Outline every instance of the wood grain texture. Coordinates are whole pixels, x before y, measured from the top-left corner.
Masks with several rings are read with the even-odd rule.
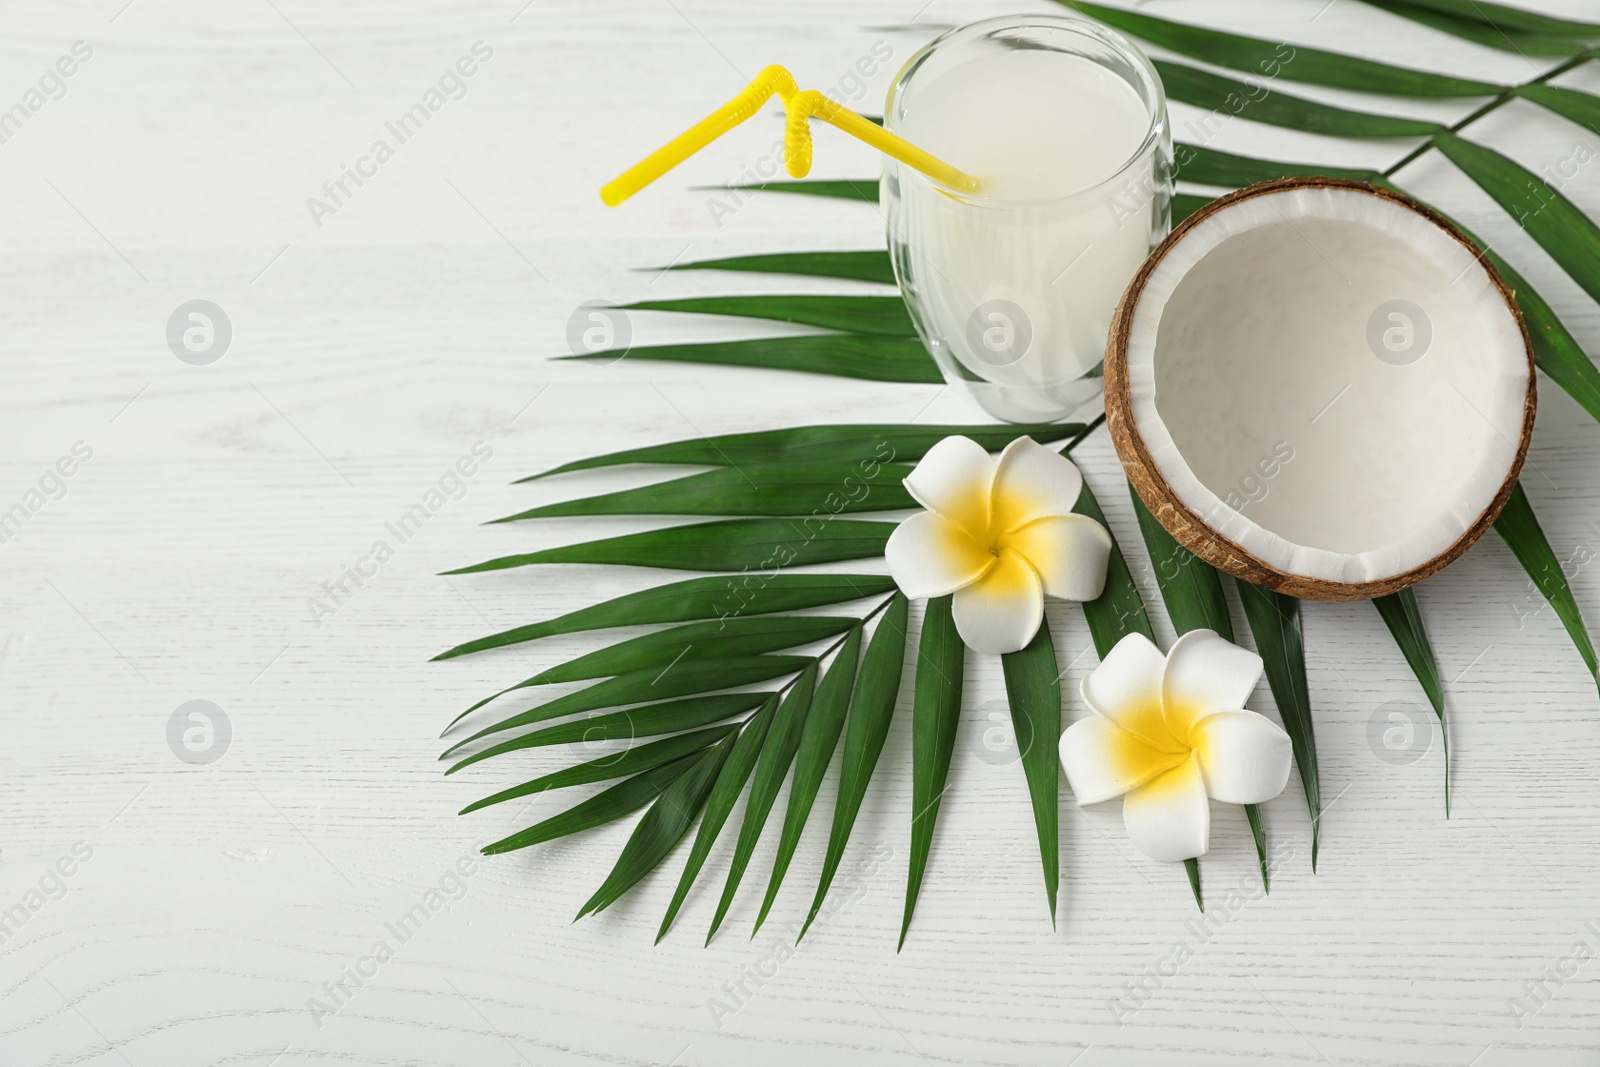
[[[603,471],[512,487],[511,479],[598,451],[801,422],[968,420],[978,413],[942,389],[680,365],[554,363],[581,303],[842,288],[819,279],[639,272],[638,266],[775,250],[880,247],[882,217],[866,204],[766,196],[713,215],[709,186],[741,182],[780,135],[755,121],[619,212],[600,207],[596,187],[776,60],[813,86],[836,86],[880,38],[900,63],[937,28],[1041,0],[726,2],[694,0],[404,0],[376,3],[24,0],[7,8],[0,99],[7,107],[80,38],[95,54],[1,150],[0,512],[12,506],[81,440],[94,454],[0,548],[6,607],[0,618],[0,910],[40,897],[0,947],[0,1064],[114,1067],[227,1065],[812,1064],[1588,1064],[1596,1057],[1600,962],[1548,981],[1600,922],[1600,699],[1552,613],[1494,537],[1418,588],[1450,701],[1455,812],[1444,820],[1438,738],[1412,764],[1382,761],[1368,738],[1392,702],[1425,703],[1378,616],[1364,604],[1308,604],[1304,620],[1326,811],[1318,874],[1310,873],[1307,815],[1292,791],[1264,807],[1277,870],[1263,899],[1243,813],[1219,807],[1203,871],[1212,922],[1201,930],[1181,868],[1147,862],[1127,844],[1117,808],[1062,805],[1060,918],[1051,932],[1022,767],[994,756],[990,731],[1005,719],[999,662],[976,657],[916,923],[897,956],[911,811],[909,689],[868,792],[831,901],[797,952],[785,953],[818,877],[835,786],[828,782],[768,927],[747,941],[760,891],[748,884],[711,948],[700,947],[732,845],[717,847],[671,935],[652,946],[681,858],[598,918],[570,924],[627,839],[628,825],[456,870],[471,850],[561,806],[549,797],[456,817],[464,804],[559,764],[558,753],[527,752],[443,778],[436,734],[460,708],[512,681],[629,632],[571,637],[430,665],[445,646],[660,581],[639,569],[556,567],[442,579],[439,570],[653,523],[634,519],[478,524],[544,502],[642,484],[667,472]],[[1194,0],[1153,6],[1250,33],[1508,81],[1532,76],[1531,62],[1424,31],[1351,0]],[[1548,384],[1523,480],[1583,607],[1600,624],[1599,429]],[[1600,313],[1491,202],[1435,155],[1403,172],[1401,182],[1493,242],[1551,301],[1591,352],[1600,350]],[[481,39],[494,57],[319,228],[305,205]],[[1473,129],[1535,170],[1598,135],[1518,102]],[[1230,120],[1212,142],[1226,151],[1369,166],[1398,158],[1399,146],[1341,145]],[[164,341],[173,308],[197,297],[221,304],[234,326],[230,349],[210,367],[180,363]],[[182,763],[167,745],[169,719],[196,698],[224,709],[233,738],[214,764]],[[1102,434],[1077,453],[1123,546],[1141,544],[1115,455]],[[1051,605],[1069,721],[1094,655],[1080,611]],[[637,344],[790,332],[639,312],[629,320]],[[493,453],[404,543],[387,530],[482,440]],[[382,539],[394,555],[320,621],[307,605]],[[872,174],[870,152],[821,131],[819,177]],[[393,953],[326,1018],[311,1005],[382,941]],[[1587,165],[1563,191],[1600,216],[1600,168]],[[1543,979],[1548,1000],[1519,1026],[1507,1003]],[[1396,112],[1456,118],[1471,102],[1413,102]],[[1297,85],[1296,93],[1372,110],[1387,102]],[[1143,550],[1128,548],[1150,604],[1158,599]],[[388,927],[419,904],[426,915],[402,942]],[[780,820],[771,819],[751,871],[766,870]],[[1587,0],[1542,0],[1540,9],[1583,17]],[[1562,82],[1600,89],[1589,68]]]

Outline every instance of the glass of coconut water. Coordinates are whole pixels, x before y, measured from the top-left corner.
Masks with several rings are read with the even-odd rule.
[[[1149,251],[1170,229],[1171,149],[1163,88],[1147,57],[1121,36],[1087,19],[1066,15],[1025,15],[981,21],[946,33],[909,58],[889,92],[884,126],[983,183],[978,194],[961,194],[892,159],[886,159],[881,185],[893,268],[919,334],[948,381],[965,388],[989,414],[1013,422],[1049,421],[1092,414],[1110,321],[1122,291]]]

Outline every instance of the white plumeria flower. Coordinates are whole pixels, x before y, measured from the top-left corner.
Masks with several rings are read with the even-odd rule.
[[[1043,622],[1043,595],[1082,601],[1096,599],[1103,590],[1112,540],[1100,523],[1072,512],[1082,488],[1082,476],[1070,459],[1023,436],[1013,441],[996,460],[970,438],[952,435],[935,444],[903,482],[912,496],[928,510],[904,520],[888,539],[884,554],[891,574],[906,596],[916,599],[954,594],[953,618],[962,640],[975,651],[997,654],[1015,652],[1027,646]]]
[[[1079,806],[1123,797],[1124,825],[1134,845],[1154,859],[1173,862],[1198,857],[1207,852],[1210,826],[1209,798],[1233,804],[1261,803],[1278,795],[1287,783],[1291,762],[1291,739],[1275,722],[1242,707],[1263,672],[1261,657],[1202,628],[1182,635],[1165,657],[1151,641],[1139,634],[1126,635],[1082,682],[1081,695],[1093,713],[1069,726],[1060,739],[1060,760]]]

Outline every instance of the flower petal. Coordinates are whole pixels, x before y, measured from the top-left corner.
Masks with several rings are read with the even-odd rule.
[[[1091,714],[1073,723],[1062,735],[1059,746],[1062,765],[1076,801],[1080,806],[1097,803],[1117,797],[1148,782],[1187,759],[1184,753],[1165,753],[1155,749],[1100,715]]]
[[[1127,794],[1124,799],[1123,813],[1125,827],[1133,844],[1152,859],[1174,862],[1201,856],[1208,850],[1210,809],[1199,761],[1191,758]]]
[[[1065,456],[1026,437],[1013,440],[1001,454],[996,465],[991,496],[992,526],[997,533],[1009,531],[1044,516],[1064,516],[1072,513],[1082,489],[1083,479],[1076,465]]]
[[[1264,662],[1257,654],[1225,640],[1209,629],[1191,630],[1178,638],[1168,654],[1165,674],[1162,684],[1162,696],[1168,728],[1177,739],[1187,739],[1194,723],[1209,712],[1242,708],[1261,677]]]
[[[989,525],[989,499],[996,463],[979,444],[967,437],[957,435],[944,438],[931,447],[903,483],[912,496],[924,507],[964,527],[976,537],[985,536]]]
[[[1287,784],[1291,768],[1292,748],[1290,738],[1282,728],[1262,715],[1248,710],[1222,710],[1201,718],[1190,731],[1197,760],[1203,774],[1207,793],[1219,801],[1238,804],[1262,803],[1279,795]]]
[[[905,595],[913,599],[942,596],[957,591],[982,577],[998,560],[975,542],[965,529],[932,512],[920,512],[901,522],[891,534],[885,546],[885,557],[890,573]]]
[[[1162,712],[1161,685],[1166,659],[1157,647],[1142,634],[1132,633],[1122,638],[1099,665],[1082,680],[1080,691],[1084,702],[1093,710],[1161,752],[1176,752],[1184,750],[1167,728]]]
[[[1000,537],[998,546],[1002,551],[1013,549],[1021,553],[1040,576],[1047,596],[1079,601],[1093,600],[1100,596],[1104,588],[1112,540],[1109,534],[1099,522],[1082,515],[1044,516]]]
[[[977,581],[954,594],[953,619],[958,632],[968,646],[981,653],[1002,654],[1018,651],[1031,641],[1043,620],[1043,593],[1039,577],[1017,552],[1002,553],[995,565]]]

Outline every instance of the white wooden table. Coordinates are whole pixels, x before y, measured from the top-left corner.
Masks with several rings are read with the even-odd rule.
[[[1204,873],[1212,908],[1202,931],[1181,869],[1145,861],[1125,841],[1116,804],[1082,813],[1063,795],[1061,913],[1051,929],[1020,767],[976,757],[1003,687],[993,661],[969,667],[968,714],[911,938],[895,953],[909,843],[909,721],[901,708],[845,863],[839,906],[791,956],[775,953],[816,883],[830,784],[768,929],[746,939],[779,819],[775,818],[719,940],[700,946],[728,854],[720,847],[672,935],[650,944],[681,859],[601,918],[569,922],[613,861],[628,825],[474,865],[473,849],[565,804],[565,796],[458,817],[460,806],[557,763],[553,754],[441,777],[438,729],[476,697],[618,635],[596,634],[436,665],[426,659],[447,645],[662,580],[641,570],[550,567],[446,580],[436,572],[499,554],[649,525],[641,520],[478,526],[533,503],[648,479],[636,470],[512,488],[512,478],[600,450],[712,433],[831,421],[967,421],[978,413],[940,389],[657,363],[562,364],[569,317],[582,302],[718,292],[839,290],[837,282],[637,271],[673,261],[771,250],[881,247],[881,219],[869,205],[771,196],[716,214],[703,187],[736,180],[779,136],[770,114],[618,212],[601,208],[594,189],[769,62],[786,62],[807,85],[834,86],[880,40],[894,52],[862,98],[873,111],[896,65],[940,28],[1041,1],[398,0],[332,6],[300,0],[18,0],[4,14],[0,111],[18,101],[81,39],[92,53],[0,148],[0,512],[22,503],[25,519],[4,540],[0,802],[0,1064],[37,1065],[919,1064],[1590,1064],[1600,1061],[1600,963],[1585,959],[1520,1026],[1508,1003],[1582,946],[1600,953],[1600,699],[1560,626],[1494,536],[1420,592],[1448,688],[1456,804],[1444,819],[1438,742],[1407,766],[1377,758],[1367,724],[1391,700],[1421,706],[1422,694],[1371,607],[1311,605],[1305,616],[1326,813],[1318,874],[1298,784],[1265,808],[1280,865],[1269,898],[1256,893],[1250,836],[1236,808],[1220,811]],[[1429,33],[1348,0],[1194,0],[1151,7],[1265,36],[1514,82],[1533,75],[1529,62]],[[1547,383],[1526,486],[1593,625],[1600,625],[1597,510],[1600,429]],[[1600,314],[1492,203],[1434,156],[1401,178],[1505,249],[1592,351],[1600,351]],[[1600,136],[1518,104],[1473,129],[1533,167]],[[1235,121],[1213,143],[1228,150],[1347,163],[1396,159],[1403,147],[1333,144]],[[166,343],[168,316],[189,300],[212,300],[232,324],[227,351],[205,367],[180,362]],[[1077,453],[1125,545],[1139,543],[1114,455],[1102,436]],[[403,542],[388,529],[480,442],[493,454]],[[475,72],[405,144],[385,131],[464,56]],[[168,738],[178,708],[213,703],[212,763],[185,762]],[[748,325],[637,314],[636,342],[751,335]],[[1051,609],[1071,694],[1095,658],[1080,614]],[[875,172],[866,149],[820,132],[817,174],[850,178]],[[1600,166],[1586,166],[1565,191],[1600,217]],[[369,574],[328,614],[311,603],[356,565]],[[322,187],[358,165],[369,175],[331,204]],[[1547,11],[1595,17],[1593,0],[1542,0]],[[1292,92],[1373,108],[1383,102],[1296,85]],[[1471,102],[1408,105],[1409,114],[1460,116]],[[380,567],[361,562],[380,539],[394,550]],[[1600,89],[1594,65],[1565,82]],[[393,158],[361,162],[383,137]]]

